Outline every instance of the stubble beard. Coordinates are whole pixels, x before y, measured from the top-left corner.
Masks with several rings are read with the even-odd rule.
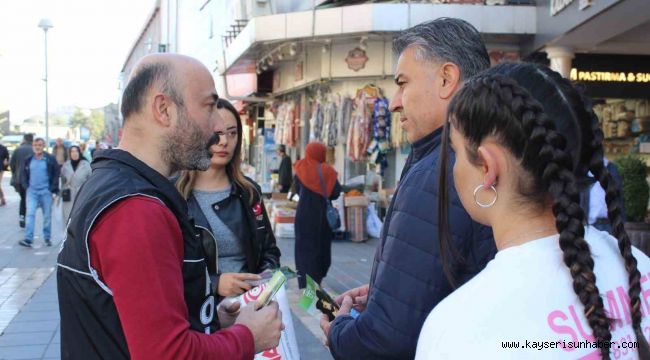
[[[197,125],[189,119],[184,108],[180,108],[179,113],[178,126],[166,139],[166,145],[163,151],[162,156],[166,163],[170,165],[171,173],[181,170],[197,170],[204,171],[208,169],[210,165],[210,153],[206,151],[207,139],[204,131]]]

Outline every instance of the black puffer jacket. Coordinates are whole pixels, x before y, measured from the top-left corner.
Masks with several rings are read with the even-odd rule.
[[[238,239],[242,239],[246,258],[246,264],[245,271],[251,273],[259,273],[268,269],[277,269],[280,265],[280,251],[276,244],[276,240],[264,205],[261,199],[261,190],[258,184],[247,178],[255,186],[256,190],[251,203],[248,191],[237,185],[233,185],[231,193],[229,197],[212,205],[212,208]],[[191,193],[188,200],[188,208],[190,217],[194,219],[195,229],[201,236],[207,259],[208,269],[214,288],[218,290],[219,278],[221,274],[218,262],[218,250],[217,243],[220,239],[215,239],[207,219],[203,213],[195,197]]]

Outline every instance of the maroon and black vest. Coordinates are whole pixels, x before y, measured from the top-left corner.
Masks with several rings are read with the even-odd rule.
[[[66,235],[57,262],[57,279],[61,324],[61,358],[66,359],[122,359],[130,357],[125,337],[111,291],[91,265],[89,255],[89,235],[92,228],[105,210],[115,203],[132,196],[144,196],[158,199],[173,212],[182,231],[184,243],[184,261],[183,266],[184,296],[188,311],[191,329],[205,333],[212,333],[218,329],[216,306],[207,271],[204,252],[200,239],[195,233],[192,221],[187,217],[187,204],[169,180],[125,151],[119,150],[100,151],[92,164],[93,172],[76,197],[67,226]]]

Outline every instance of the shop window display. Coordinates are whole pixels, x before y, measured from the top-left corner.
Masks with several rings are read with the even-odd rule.
[[[612,157],[633,153],[648,154],[650,160],[650,101],[646,99],[604,99],[595,101],[594,111],[598,117],[605,138],[604,145],[606,154]]]

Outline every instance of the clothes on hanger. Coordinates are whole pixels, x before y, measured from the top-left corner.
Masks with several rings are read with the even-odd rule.
[[[353,99],[347,96],[342,96],[338,95],[337,108],[338,106],[337,115],[337,125],[338,141],[342,142],[346,142],[346,132],[349,128],[350,121],[352,114],[353,103]]]
[[[371,112],[368,107],[368,99],[365,92],[358,92],[359,96],[355,101],[355,106],[349,128],[348,133],[347,145],[348,156],[354,161],[364,160],[366,159],[369,142],[371,127],[370,128],[371,118]]]
[[[372,139],[367,150],[369,156],[371,161],[380,165],[380,173],[383,177],[384,171],[388,167],[387,154],[391,148],[390,138],[391,124],[391,114],[389,110],[389,104],[387,98],[377,98],[374,103],[372,117]]]
[[[337,106],[332,97],[328,102],[324,104],[323,109],[323,132],[320,140],[324,143],[329,147],[333,147],[336,146],[338,133],[337,132],[337,125],[336,121],[337,117]]]

